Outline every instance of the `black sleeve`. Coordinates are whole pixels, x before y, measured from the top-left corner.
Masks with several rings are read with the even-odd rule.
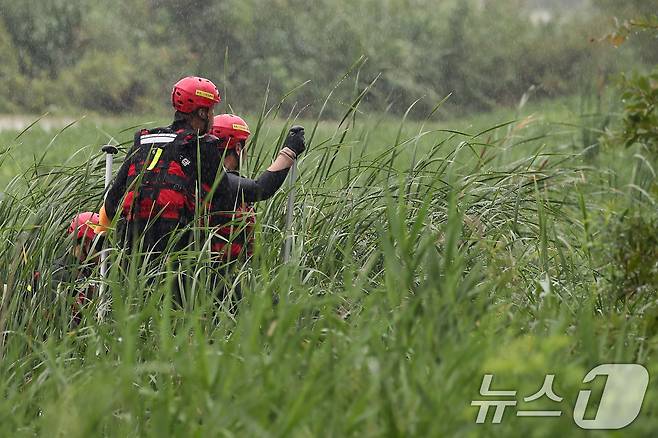
[[[106,212],[109,218],[113,218],[117,212],[120,203],[125,193],[128,174],[132,156],[139,146],[139,138],[140,134],[139,132],[135,135],[135,139],[132,147],[128,153],[117,174],[113,180],[107,192],[104,204]]]
[[[214,201],[220,201],[218,204],[229,210],[238,202],[252,203],[268,199],[273,196],[282,185],[287,176],[289,169],[284,169],[275,172],[267,171],[263,172],[256,180],[241,177],[235,174],[224,172],[217,191]]]

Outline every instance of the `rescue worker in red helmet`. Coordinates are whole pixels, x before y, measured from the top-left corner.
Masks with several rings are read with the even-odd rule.
[[[68,227],[67,232],[69,235],[73,235],[75,244],[74,245],[71,252],[78,260],[84,260],[88,255],[96,235],[96,229],[100,222],[100,218],[98,214],[93,212],[84,212],[74,217]]]
[[[253,247],[253,227],[255,220],[255,211],[252,203],[247,203],[236,197],[234,204],[229,211],[223,210],[221,205],[211,204],[208,223],[211,234],[211,248],[214,270],[215,287],[217,291],[217,297],[221,303],[229,296],[229,311],[233,313],[237,312],[237,304],[242,297],[241,282],[228,281],[230,277],[230,271],[235,267],[238,260],[243,261],[251,255]],[[223,164],[225,172],[240,176],[240,168],[246,157],[246,142],[250,135],[249,127],[243,119],[233,114],[223,114],[215,116],[211,133],[220,139],[220,153],[223,157]]]
[[[99,215],[92,212],[84,212],[75,216],[70,223],[67,229],[67,233],[72,239],[72,244],[66,253],[55,261],[55,269],[53,269],[51,278],[59,283],[63,282],[72,283],[78,280],[83,280],[90,275],[98,254],[90,260],[88,260],[93,253],[101,247],[99,238],[95,233],[96,228],[99,224]]]
[[[210,249],[222,260],[228,262],[234,260],[245,251],[245,255],[251,255],[252,249],[252,235],[255,211],[252,203],[241,202],[241,200],[236,198],[236,203],[230,211],[222,211],[219,206],[211,206],[209,225],[213,228],[213,237]],[[226,172],[239,176],[241,164],[246,155],[245,150],[246,142],[250,135],[249,127],[243,119],[233,114],[224,114],[215,116],[211,133],[220,140],[220,153],[223,157],[223,165]]]
[[[142,129],[135,134],[133,145],[107,193],[104,204],[100,212],[101,229],[105,230],[118,212],[122,220],[119,224],[120,238],[129,250],[139,241],[144,251],[162,251],[166,248],[173,231],[186,225],[191,221],[194,213],[194,197],[197,175],[197,153],[201,153],[204,160],[216,150],[217,139],[207,134],[212,124],[214,106],[220,102],[220,96],[216,86],[208,79],[192,76],[181,79],[174,85],[171,95],[171,102],[176,111],[171,125],[153,129]],[[187,243],[180,239],[174,247],[181,248]]]
[[[223,211],[230,211],[238,198],[246,202],[254,202],[271,197],[282,185],[295,159],[305,150],[304,129],[300,126],[294,126],[290,131],[276,159],[255,181],[224,171],[218,138],[208,133],[212,126],[214,106],[221,100],[215,84],[206,79],[197,77],[186,77],[175,84],[171,96],[173,106],[176,110],[173,123],[166,127],[138,131],[135,135],[133,146],[108,191],[100,212],[101,232],[107,231],[112,217],[121,216],[119,227],[124,244],[131,250],[139,241],[142,250],[161,252],[168,248],[176,250],[185,247],[189,241],[189,233],[180,234],[173,231],[185,227],[193,221],[199,202],[196,193],[207,193],[213,204]],[[168,245],[170,238],[175,239]]]
[[[51,284],[54,292],[58,295],[75,297],[72,306],[72,326],[77,326],[80,321],[80,308],[92,298],[97,287],[89,280],[94,268],[98,265],[102,238],[96,235],[96,228],[99,224],[100,219],[98,214],[91,212],[85,212],[74,216],[67,230],[67,234],[72,237],[72,244],[68,251],[54,262],[51,273]]]

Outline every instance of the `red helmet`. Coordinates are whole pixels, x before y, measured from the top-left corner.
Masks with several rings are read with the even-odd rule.
[[[210,80],[200,77],[190,76],[180,80],[174,85],[171,96],[172,100],[172,104],[175,109],[183,113],[190,113],[199,108],[211,108],[221,100],[217,87]]]
[[[92,240],[95,236],[94,227],[100,224],[100,219],[98,213],[89,212],[85,212],[78,215],[73,219],[68,228],[68,234],[72,234],[77,231],[76,238],[79,240],[84,238]]]
[[[239,156],[241,151],[238,146],[239,142],[246,142],[246,141],[250,135],[250,131],[246,122],[238,116],[231,114],[222,114],[214,117],[211,134],[227,142],[226,143],[223,148],[230,149],[235,149]]]

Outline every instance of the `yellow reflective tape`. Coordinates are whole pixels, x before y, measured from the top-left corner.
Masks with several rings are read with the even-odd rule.
[[[233,129],[241,131],[248,133],[250,133],[250,132],[247,126],[239,124],[234,124],[232,125]]]
[[[207,98],[213,100],[215,100],[215,96],[212,93],[197,89],[195,93],[198,96]]]
[[[161,155],[163,151],[163,149],[159,148],[157,148],[153,159],[147,168],[149,171],[154,169],[158,162]]]

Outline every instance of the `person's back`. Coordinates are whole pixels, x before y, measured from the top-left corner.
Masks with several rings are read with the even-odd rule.
[[[209,135],[198,135],[191,130],[182,128],[180,124],[175,123],[167,127],[139,131],[135,136],[134,145],[126,161],[128,165],[122,167],[114,185],[109,189],[105,202],[106,213],[111,216],[119,212],[121,217],[118,228],[122,240],[127,248],[140,248],[144,251],[152,251],[163,252],[166,248],[181,249],[187,244],[186,234],[176,235],[175,231],[184,228],[193,220],[195,213],[197,180],[201,172],[207,173],[212,164],[199,169],[198,165],[200,158],[207,162],[216,158],[217,139]],[[176,240],[170,241],[173,236]]]
[[[217,165],[217,139],[207,133],[212,124],[213,106],[221,100],[216,86],[209,80],[197,77],[186,77],[175,84],[171,95],[172,105],[176,110],[174,123],[166,127],[138,131],[135,135],[133,146],[108,191],[100,213],[103,229],[108,228],[112,217],[119,216],[118,232],[127,249],[136,249],[140,252],[162,252],[168,249],[180,249],[185,247],[188,239],[185,234],[177,234],[176,230],[185,228],[194,218],[198,183],[204,178],[214,178]]]

